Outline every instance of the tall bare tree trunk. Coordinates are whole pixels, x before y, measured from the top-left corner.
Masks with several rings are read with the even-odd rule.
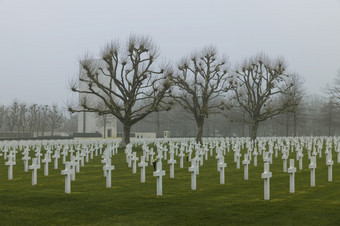
[[[251,127],[251,140],[255,140],[257,136],[257,134],[258,126],[259,122],[255,120],[253,120]]]
[[[127,124],[123,124],[123,129],[122,140],[120,146],[125,148],[128,143],[130,143],[130,137],[131,125]]]
[[[204,119],[201,118],[196,120],[197,127],[196,142],[202,144],[202,137],[203,131]]]

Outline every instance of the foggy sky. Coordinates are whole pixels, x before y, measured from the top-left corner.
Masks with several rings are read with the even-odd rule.
[[[209,0],[95,0],[0,0],[0,73],[1,79],[0,104],[8,105],[15,99],[28,103],[49,104],[56,103],[63,105],[74,97],[69,88],[68,81],[77,76],[79,66],[77,61],[87,51],[97,54],[105,43],[118,38],[123,43],[130,34],[150,35],[160,48],[161,56],[176,62],[182,57],[193,51],[211,44],[217,47],[220,54],[225,54],[235,64],[262,51],[273,57],[282,56],[286,59],[289,71],[299,73],[305,80],[305,86],[308,92],[321,94],[322,87],[333,80],[340,66],[340,0]]]

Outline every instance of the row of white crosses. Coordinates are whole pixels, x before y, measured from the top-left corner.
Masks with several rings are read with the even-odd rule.
[[[250,164],[252,153],[254,158],[254,166],[257,166],[257,155],[263,153],[263,157],[264,163],[268,163],[268,167],[265,168],[264,176],[266,187],[265,196],[269,198],[269,178],[271,177],[271,173],[269,171],[269,166],[273,161],[273,156],[274,152],[273,149],[275,149],[275,157],[279,156],[278,155],[278,151],[281,147],[283,155],[282,158],[284,163],[283,166],[283,171],[287,173],[287,163],[289,152],[289,148],[291,144],[293,147],[293,142],[289,145],[288,143],[288,148],[282,144],[274,146],[274,142],[269,142],[269,150],[267,153],[263,147],[266,142],[262,142],[259,146],[259,154],[255,147],[253,152],[248,150],[248,153],[244,155],[244,160],[241,162],[244,166],[244,179],[247,180],[248,178],[248,165]],[[203,165],[203,155],[207,160],[207,151],[203,151],[197,144],[193,145],[190,143],[187,152],[189,157],[188,158],[192,163],[191,167],[189,168],[189,172],[191,172],[192,183],[191,184],[192,190],[196,190],[196,177],[199,173],[199,164]],[[218,161],[217,166],[220,173],[220,183],[223,184],[224,182],[224,169],[226,166],[224,162],[224,158],[218,151],[217,157]],[[295,187],[294,178],[296,170],[294,166],[294,162],[291,158],[290,162],[290,166],[288,172],[290,175],[290,192],[295,192]],[[240,158],[241,160],[240,148],[239,148],[241,144],[238,143],[235,147],[235,151],[234,155],[237,168],[240,168]],[[160,162],[163,155],[165,160],[167,154],[167,149],[162,147],[159,142],[157,146],[160,151],[158,151],[158,158]],[[173,153],[172,147],[176,147],[171,145],[170,146],[170,159],[168,162],[170,165],[170,174],[173,175],[173,166],[174,162]],[[302,151],[299,146],[297,149],[297,159],[299,162],[299,169],[302,169],[302,158],[303,156]],[[156,173],[158,178],[162,177],[162,169],[160,168],[162,165],[157,163],[157,173]],[[182,163],[184,155],[184,145],[179,149],[180,153],[179,155]],[[192,151],[192,146],[197,150],[193,159],[191,159]],[[157,179],[158,194],[161,194],[159,187],[161,187],[159,184],[162,179]],[[143,177],[145,171],[141,169],[141,181],[145,181],[145,176]],[[314,165],[311,163],[311,175],[315,170]],[[224,146],[224,151],[229,148]],[[144,159],[140,164],[144,167],[142,163],[144,163]],[[328,161],[331,166],[332,161]],[[132,158],[135,158],[134,154]],[[148,158],[148,155],[145,156]],[[178,148],[176,150],[177,153]],[[287,150],[283,149],[286,148]],[[149,153],[148,151],[145,152]]]
[[[174,165],[176,162],[174,155],[180,157],[180,167],[183,168],[183,159],[186,152],[188,155],[188,159],[191,163],[189,170],[192,176],[192,189],[196,190],[196,178],[199,173],[199,166],[203,166],[203,157],[207,160],[209,151],[212,156],[212,149],[216,148],[217,167],[220,174],[220,183],[224,184],[224,169],[227,165],[224,161],[224,155],[226,151],[234,150],[234,159],[237,168],[240,168],[241,160],[241,148],[246,146],[247,152],[244,156],[242,163],[244,166],[244,179],[248,180],[248,166],[253,158],[254,166],[257,166],[257,156],[262,155],[265,164],[268,163],[268,167],[263,174],[264,175],[269,175],[269,166],[273,161],[273,153],[277,158],[278,152],[282,152],[283,166],[283,171],[290,173],[290,192],[294,192],[294,176],[296,171],[292,159],[290,161],[290,166],[287,171],[287,161],[291,152],[295,146],[296,158],[299,162],[299,169],[302,170],[302,148],[307,148],[309,157],[311,162],[309,166],[311,173],[311,186],[315,186],[315,179],[316,159],[317,155],[322,156],[323,137],[311,141],[307,139],[270,139],[259,139],[257,145],[248,139],[208,139],[201,145],[195,143],[190,140],[167,140],[169,143],[169,151],[162,141],[156,141],[158,162],[170,155],[168,163],[170,167],[170,178],[174,178]],[[66,183],[68,178],[75,179],[75,173],[68,173],[75,171],[79,172],[79,164],[84,165],[84,157],[88,163],[89,154],[92,158],[94,153],[98,154],[99,146],[102,153],[103,144],[96,143],[96,147],[84,145],[83,149],[79,143],[74,151],[71,145],[65,145],[63,149],[58,146],[54,153],[51,150],[51,145],[44,146],[47,150],[42,161],[45,164],[44,169],[44,175],[48,176],[48,165],[54,157],[54,168],[58,168],[58,159],[62,156],[66,168],[61,172],[65,174],[65,192],[70,190],[70,183]],[[35,175],[40,166],[40,159],[43,155],[40,151],[41,145],[35,145],[35,157],[32,161],[32,165],[28,167],[29,158],[29,151],[23,144],[19,149],[23,149],[22,156],[24,163],[24,169],[27,173],[28,168],[32,170],[32,184],[36,184],[37,179]],[[326,163],[328,166],[328,180],[332,182],[332,165],[333,165],[331,149],[333,143],[338,154],[338,161],[339,163],[340,143],[339,139],[334,142],[330,139],[326,139]],[[138,165],[141,169],[141,182],[145,183],[145,167],[148,165],[147,160],[151,161],[156,153],[143,142],[143,156],[140,157],[141,161]],[[16,153],[16,148],[0,148],[0,154],[6,156],[6,160],[5,164],[9,167],[8,178],[13,178],[13,166],[15,165]],[[128,146],[126,150],[128,165],[132,168],[132,172],[136,174],[138,158],[135,152],[132,152],[132,146]],[[105,176],[115,168],[107,160],[103,169]],[[163,174],[162,165],[157,163],[157,178],[164,176]],[[160,187],[162,179],[157,179],[157,194],[162,194]],[[264,176],[265,184],[269,184],[269,176]],[[107,187],[111,184],[110,177],[107,177]],[[65,164],[68,154],[70,160],[69,164]],[[109,156],[112,157],[113,150],[108,150]],[[117,151],[117,146],[108,146]],[[266,152],[266,143],[270,148]]]
[[[41,161],[44,165],[44,175],[48,177],[49,164],[54,157],[54,169],[58,169],[58,160],[60,156],[61,145],[57,143],[53,145],[47,144],[35,144],[31,142],[29,144],[19,145],[8,145],[11,147],[9,149],[6,144],[4,148],[0,146],[0,157],[4,152],[7,162],[4,163],[9,167],[8,172],[8,178],[10,181],[13,177],[13,166],[16,165],[16,157],[17,149],[22,150],[22,159],[24,163],[24,171],[32,170],[32,185],[37,185],[37,170],[41,168],[40,163]],[[93,158],[93,154],[95,151],[97,157],[98,151],[99,150],[101,154],[103,145],[94,144],[95,146],[89,143],[88,145],[81,145],[84,147],[82,149],[79,143],[74,157],[73,152],[75,152],[72,147],[70,148],[68,147],[76,144],[74,142],[70,142],[68,145],[64,144],[65,146],[62,153],[63,157],[63,164],[65,164],[65,170],[62,170],[61,174],[65,176],[65,192],[70,194],[71,190],[71,180],[75,180],[75,173],[79,172],[80,168],[79,164],[84,165],[84,156],[87,162],[90,160],[86,156],[91,156],[91,160]],[[29,161],[31,158],[29,153],[31,148],[36,150],[33,150],[35,158],[32,159],[32,165],[29,165]],[[42,145],[46,151],[44,156],[41,152]],[[110,148],[117,150],[118,144],[114,145]],[[52,146],[56,147],[53,155]],[[68,162],[66,161],[68,154],[70,161]],[[41,160],[42,155],[45,157]]]

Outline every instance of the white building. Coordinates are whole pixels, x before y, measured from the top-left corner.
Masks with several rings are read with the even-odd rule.
[[[117,137],[117,120],[113,115],[100,116],[96,113],[90,112],[80,112],[78,115],[78,133],[101,133],[103,137]],[[98,104],[101,100],[97,97],[93,95],[88,95],[79,93],[79,103],[85,96],[88,103],[93,104]],[[103,74],[99,74],[101,83],[105,84],[109,84],[109,78],[104,76]],[[88,84],[84,82],[80,81],[79,84],[79,90],[88,90]],[[82,77],[87,76],[81,66],[80,68],[79,76]],[[92,61],[98,66],[104,62],[99,60]]]

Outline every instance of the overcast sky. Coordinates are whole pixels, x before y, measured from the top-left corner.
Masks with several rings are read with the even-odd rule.
[[[288,63],[288,70],[300,74],[305,80],[305,88],[311,93],[321,93],[321,88],[333,80],[340,66],[340,0],[170,0],[13,0],[0,0],[0,74],[1,78],[0,97],[0,104],[9,105],[14,99],[28,103],[48,104],[57,103],[63,106],[72,96],[67,82],[77,75],[79,67],[77,60],[87,51],[97,54],[102,46],[110,40],[119,39],[124,42],[130,34],[150,35],[159,47],[162,56],[175,62],[192,51],[211,44],[216,46],[221,54],[226,54],[233,63],[238,63],[243,59],[262,51],[273,57],[283,56]]]

